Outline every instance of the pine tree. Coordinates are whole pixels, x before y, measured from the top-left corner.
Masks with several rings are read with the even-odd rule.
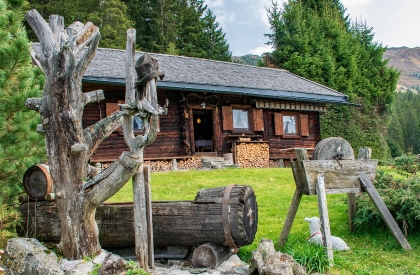
[[[225,34],[223,32],[221,27],[219,27],[219,23],[216,20],[216,16],[211,12],[212,11],[208,9],[203,19],[204,25],[204,36],[206,39],[204,45],[205,54],[204,58],[216,60],[227,61],[231,61],[232,56],[230,51],[229,46],[225,38]]]
[[[23,15],[28,6],[25,0],[0,0],[0,120],[0,241],[0,247],[2,247],[8,232],[3,230],[11,228],[16,221],[16,212],[17,196],[22,193],[22,180],[24,172],[31,166],[39,163],[41,159],[45,159],[45,151],[44,138],[35,131],[40,121],[39,115],[26,109],[25,104],[27,98],[38,97],[42,92],[40,88],[42,84],[43,76],[39,69],[35,68],[31,65],[31,58],[29,52],[29,44],[23,24]]]
[[[216,20],[216,16],[199,0],[125,0],[128,7],[128,12],[131,18],[135,22],[137,33],[137,47],[143,51],[163,53],[177,54],[194,57],[213,59],[218,60],[231,61],[231,53],[223,32]]]
[[[279,8],[276,2],[272,2],[272,6],[267,10],[272,32],[266,35],[269,39],[268,43],[276,49],[272,52],[265,55],[265,66],[282,68],[332,88],[349,96],[349,101],[363,105],[359,108],[342,106],[330,106],[328,112],[321,116],[321,134],[322,138],[330,136],[341,136],[348,140],[356,150],[361,147],[372,147],[374,157],[386,157],[389,153],[387,144],[384,137],[385,131],[385,115],[388,105],[392,103],[399,74],[397,70],[387,67],[387,61],[382,60],[383,54],[386,49],[379,44],[373,41],[373,29],[360,22],[351,23],[345,15],[345,9],[339,0],[290,0],[284,3],[283,9]]]
[[[105,1],[101,0],[74,0],[70,1],[64,0],[29,0],[32,9],[36,9],[44,18],[49,18],[50,15],[55,14],[63,16],[65,21],[64,22],[66,26],[78,20],[82,22],[86,22],[90,21],[100,28],[102,38],[100,44],[101,47],[117,48],[125,48],[126,34],[127,29],[134,27],[134,22],[131,21],[127,13],[127,7],[125,3],[119,0],[109,0]],[[36,41],[37,38],[30,27],[27,24],[28,35],[31,41]]]
[[[100,28],[101,34],[101,40],[99,44],[100,47],[125,49],[126,45],[126,33],[127,29],[134,27],[134,22],[130,20],[127,15],[127,7],[124,3],[119,0],[109,0],[100,2],[99,6],[92,13],[88,14],[87,19]]]

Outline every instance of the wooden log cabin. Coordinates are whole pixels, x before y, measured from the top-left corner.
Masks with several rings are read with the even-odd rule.
[[[290,159],[294,156],[293,148],[307,148],[309,153],[320,140],[319,113],[326,111],[326,104],[349,104],[347,96],[329,88],[293,74],[285,70],[252,66],[180,56],[174,56],[162,54],[150,54],[158,59],[160,71],[164,72],[165,78],[157,83],[159,104],[164,105],[165,99],[169,100],[168,115],[160,117],[160,132],[154,142],[144,149],[144,160],[180,160],[205,155],[222,156],[227,153],[233,153],[234,160],[238,163],[238,154],[243,159],[249,159],[250,166],[267,167],[270,160]],[[84,111],[83,122],[85,128],[119,109],[118,104],[124,103],[125,93],[125,51],[121,50],[99,48],[94,59],[84,76],[82,87],[84,92],[102,89],[105,95],[105,100],[87,105]],[[122,129],[117,129],[113,134],[103,141],[91,159],[91,162],[111,162],[117,159],[123,150],[129,150],[125,143]],[[135,133],[142,134],[142,121],[139,119],[134,121]],[[144,53],[136,52],[136,60]]]

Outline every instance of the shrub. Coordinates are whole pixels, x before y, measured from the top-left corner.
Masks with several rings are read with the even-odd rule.
[[[419,163],[419,157],[410,153],[406,155],[402,155],[401,157],[395,158],[395,165],[397,168],[399,173],[408,177],[415,175],[420,168]]]
[[[396,179],[382,171],[377,173],[377,176],[375,182],[375,186],[382,199],[396,221],[404,230],[406,234],[411,231],[418,231],[418,227],[420,226],[420,178],[415,176],[405,179]],[[354,221],[359,227],[372,228],[376,226],[385,227],[385,223],[381,217],[367,193],[363,193],[357,197],[358,211]]]

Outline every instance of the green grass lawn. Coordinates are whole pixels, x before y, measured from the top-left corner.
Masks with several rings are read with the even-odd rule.
[[[152,200],[193,200],[197,191],[203,188],[208,188],[233,184],[243,184],[251,186],[254,190],[257,199],[259,220],[256,238],[252,244],[241,248],[239,254],[241,258],[247,261],[261,238],[268,238],[277,243],[295,189],[295,185],[291,169],[287,168],[268,168],[266,169],[237,169],[205,170],[153,173],[151,177],[152,195]],[[347,195],[327,195],[327,199],[332,235],[342,237],[350,247],[351,251],[334,253],[334,266],[325,273],[332,274],[420,274],[420,234],[407,237],[412,249],[411,251],[404,251],[388,230],[365,230],[361,227],[355,234],[348,231]],[[305,217],[319,216],[316,196],[303,196],[286,247],[280,249],[294,252],[294,257],[316,260],[313,246],[306,243],[309,236],[309,225],[303,221]],[[109,200],[113,202],[132,201],[132,188],[131,183],[127,183],[122,189]],[[317,253],[322,250],[315,248]]]

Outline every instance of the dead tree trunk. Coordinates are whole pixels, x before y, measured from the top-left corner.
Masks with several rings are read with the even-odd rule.
[[[114,113],[86,129],[82,129],[82,119],[84,106],[103,97],[103,91],[95,91],[96,97],[89,93],[83,93],[81,89],[81,80],[94,56],[100,39],[99,29],[89,22],[85,25],[80,22],[75,22],[64,30],[64,20],[62,16],[51,15],[48,24],[35,9],[26,13],[26,19],[38,37],[41,45],[41,53],[35,56],[43,70],[46,77],[46,82],[42,99],[28,99],[27,107],[40,112],[42,119],[42,128],[46,138],[47,155],[51,176],[54,183],[61,229],[61,240],[59,246],[65,258],[72,259],[79,259],[85,256],[92,256],[100,252],[99,233],[95,218],[96,207],[117,192],[132,176],[138,169],[142,162],[142,158],[135,152],[123,152],[117,161],[92,179],[88,178],[88,162],[90,157],[102,141],[121,125],[122,116],[140,112],[150,117],[148,110],[144,110],[140,105]],[[141,147],[155,139],[151,136],[141,139],[136,137],[135,145]],[[157,131],[152,128],[151,132]]]

